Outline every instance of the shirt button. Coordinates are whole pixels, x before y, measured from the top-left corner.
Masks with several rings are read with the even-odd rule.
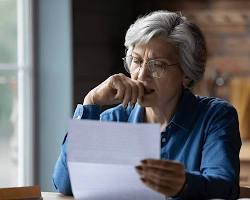
[[[166,138],[164,137],[161,139],[162,143],[165,143],[166,142]]]

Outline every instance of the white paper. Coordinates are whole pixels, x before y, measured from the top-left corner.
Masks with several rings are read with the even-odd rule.
[[[157,124],[148,124],[140,123],[134,124],[130,123],[104,122],[89,120],[71,120],[68,138],[68,146],[67,153],[68,165],[72,189],[75,199],[80,200],[155,200],[164,200],[164,196],[148,188],[140,181],[139,176],[135,170],[135,166],[139,164],[142,159],[149,158],[160,158],[160,126]]]

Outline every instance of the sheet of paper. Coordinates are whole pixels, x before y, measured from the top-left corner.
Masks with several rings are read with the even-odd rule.
[[[77,200],[119,200],[164,200],[164,196],[144,186],[134,168],[144,158],[160,158],[160,126],[157,124],[136,124],[128,123],[104,122],[89,120],[71,120],[68,138],[68,143],[67,158],[73,194]]]

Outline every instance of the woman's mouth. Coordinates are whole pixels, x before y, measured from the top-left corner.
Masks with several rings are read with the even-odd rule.
[[[146,88],[144,90],[145,95],[147,95],[152,94],[155,90],[154,89]]]

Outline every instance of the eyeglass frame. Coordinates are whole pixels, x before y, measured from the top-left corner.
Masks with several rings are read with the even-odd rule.
[[[154,76],[152,70],[149,66],[148,63],[153,61],[157,61],[161,62],[164,66],[164,70],[163,73],[167,71],[166,70],[167,68],[172,66],[179,65],[179,63],[168,64],[164,62],[162,62],[159,58],[157,59],[151,59],[146,62],[145,62],[144,66],[145,65],[151,74],[153,78],[161,78],[161,75],[158,76]],[[133,75],[134,74],[138,73],[141,70],[143,62],[142,62],[139,64],[140,66],[136,69],[139,69],[135,71],[137,72],[131,73],[128,66],[127,59],[129,56],[131,59],[131,64],[134,57],[135,58],[134,56],[130,55],[128,56],[126,56],[122,58],[123,62],[123,66],[128,73]]]

